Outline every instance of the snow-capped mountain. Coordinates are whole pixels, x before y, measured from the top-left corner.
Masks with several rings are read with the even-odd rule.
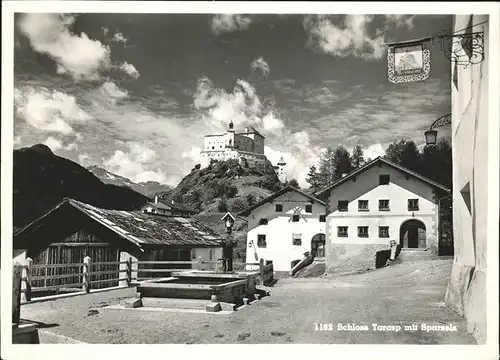
[[[118,175],[96,165],[92,165],[86,169],[100,179],[103,183],[129,187],[134,190],[150,198],[159,193],[167,193],[173,190],[171,186],[152,181],[136,183],[125,177]]]

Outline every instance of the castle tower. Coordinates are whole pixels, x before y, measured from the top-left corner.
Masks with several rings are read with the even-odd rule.
[[[233,121],[231,120],[229,124],[229,127],[227,131],[226,146],[229,147],[234,147],[235,134]]]
[[[282,155],[281,157],[277,164],[278,166],[278,177],[280,181],[280,182],[284,183],[287,181],[285,173],[285,169],[286,163],[283,158]]]

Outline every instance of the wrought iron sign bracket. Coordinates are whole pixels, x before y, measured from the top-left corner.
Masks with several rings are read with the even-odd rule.
[[[466,68],[470,65],[480,64],[484,59],[484,31],[476,32],[447,35],[449,34],[438,35],[432,38],[433,44],[437,38],[440,41],[441,49],[447,59],[459,66]]]
[[[430,130],[434,130],[433,129],[451,124],[452,119],[452,115],[453,114],[449,113],[435,120],[430,127],[429,131]]]

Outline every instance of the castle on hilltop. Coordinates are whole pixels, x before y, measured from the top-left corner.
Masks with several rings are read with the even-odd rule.
[[[235,132],[233,123],[231,120],[227,132],[223,134],[205,136],[203,148],[200,153],[200,164],[202,168],[208,167],[212,160],[225,161],[232,159],[238,160],[241,165],[245,167],[252,167],[258,164],[264,165],[267,159],[264,153],[264,147],[265,137],[261,134],[253,127],[246,127],[243,132]],[[284,175],[285,162],[282,157],[274,168],[281,182],[286,182]]]

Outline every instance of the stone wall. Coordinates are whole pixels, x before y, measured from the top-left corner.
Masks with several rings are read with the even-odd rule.
[[[331,244],[328,248],[327,257],[329,261],[325,272],[339,274],[343,273],[358,272],[376,269],[377,252],[390,250],[390,246],[383,244]]]

